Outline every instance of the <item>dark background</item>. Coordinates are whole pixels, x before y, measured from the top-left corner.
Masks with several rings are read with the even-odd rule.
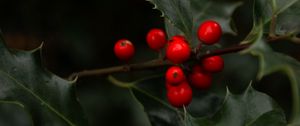
[[[80,71],[86,69],[102,68],[112,66],[123,64],[113,55],[113,46],[115,41],[122,38],[127,38],[133,42],[137,50],[137,54],[131,62],[136,62],[143,61],[154,58],[157,54],[151,51],[147,46],[145,40],[145,36],[148,30],[155,27],[164,28],[163,19],[160,15],[160,12],[152,9],[153,5],[143,0],[123,0],[115,1],[89,0],[81,1],[59,0],[2,0],[0,3],[0,26],[3,35],[9,47],[26,50],[30,50],[37,47],[43,42],[43,63],[49,70],[58,75],[65,78],[73,72]],[[145,117],[137,107],[136,101],[132,101],[131,97],[127,90],[116,87],[107,82],[105,77],[86,77],[78,80],[77,90],[77,94],[85,111],[90,119],[91,124],[95,126],[138,126],[143,124]],[[226,85],[235,92],[241,92],[251,80],[255,80],[255,74],[257,71],[257,59],[251,56],[239,56],[235,54],[233,55],[224,55],[226,66],[224,72],[216,75],[216,78],[223,78],[214,80],[214,83],[223,84],[221,89],[224,90]],[[254,82],[255,88],[268,94],[275,98],[289,115],[291,104],[290,88],[287,78],[278,73],[269,76],[265,78],[260,82]],[[234,22],[237,24],[238,36],[224,35],[223,38],[226,42],[222,41],[221,45],[228,46],[235,44],[245,37],[251,28],[252,22],[250,1],[245,1],[245,4],[238,9],[234,14]],[[274,43],[274,49],[282,51],[299,59],[299,46],[288,43]],[[134,73],[126,73],[122,78],[134,78]],[[240,77],[241,73],[245,73],[244,77]],[[212,89],[213,92],[219,89]],[[246,69],[241,72],[241,68]]]
[[[44,42],[44,58],[46,67],[58,75],[67,76],[72,72],[86,68],[105,67],[110,66],[118,61],[114,56],[112,49],[114,42],[121,38],[128,38],[137,46],[145,46],[145,35],[150,28],[157,27],[163,28],[163,18],[160,17],[160,12],[152,9],[152,5],[145,1],[141,0],[130,0],[114,1],[98,1],[94,0],[80,1],[54,0],[55,1],[39,0],[27,0],[23,1],[13,0],[4,0],[0,2],[1,14],[0,27],[9,46],[22,49],[31,49],[39,46],[40,42]]]

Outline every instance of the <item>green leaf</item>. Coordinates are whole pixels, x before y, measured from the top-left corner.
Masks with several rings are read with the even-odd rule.
[[[228,89],[227,94],[223,106],[214,116],[206,118],[193,118],[195,124],[199,125],[205,125],[212,126],[216,125],[221,126],[242,126],[246,125],[248,126],[252,126],[260,124],[267,124],[264,122],[270,122],[266,125],[271,125],[282,126],[286,125],[285,117],[283,112],[277,104],[272,99],[272,98],[265,94],[254,90],[250,85],[243,94],[237,95],[232,94]]]
[[[167,39],[171,39],[172,36],[179,35],[184,35],[183,32],[173,25],[169,19],[165,18],[164,20],[165,24],[165,27],[167,35],[169,38]]]
[[[61,125],[59,126],[69,125],[73,126],[77,125],[84,126],[89,125],[78,102],[74,91],[75,91],[74,83],[63,79],[51,73],[44,68],[41,63],[40,51],[41,47],[35,50],[29,51],[23,51],[8,49],[4,44],[3,40],[1,38],[0,43],[0,60],[1,58],[0,67],[0,99],[6,101],[15,101],[23,105],[31,116],[33,120],[33,124],[38,126],[49,125]]]
[[[188,39],[190,39],[192,33],[193,23],[192,10],[191,12],[190,1],[188,0],[146,0],[152,3],[155,7],[153,8],[158,9],[162,12],[162,16],[163,16],[170,20],[171,23],[183,32]]]
[[[255,121],[251,123],[251,126],[265,126],[273,124],[271,125],[273,126],[285,126],[286,124],[285,116],[283,112],[279,110],[272,110],[274,111],[267,112],[262,115]],[[273,120],[276,119],[278,120]],[[275,121],[276,123],[273,122]]]
[[[217,21],[221,25],[223,33],[227,33],[236,35],[236,31],[233,29],[231,24],[235,25],[231,22],[231,17],[234,11],[241,5],[242,5],[242,2],[234,2],[219,0],[208,0],[210,1],[204,0],[191,0],[192,10],[193,10],[193,14],[194,22],[193,20],[194,25],[193,29],[192,46],[197,46],[199,42],[197,35],[197,31],[199,26],[203,21],[208,20],[213,20]]]
[[[17,102],[13,101],[0,101],[0,125],[3,126],[32,126],[33,124],[32,119],[29,113],[25,109],[23,105]]]
[[[256,0],[255,7],[255,18],[259,19],[259,18],[263,19],[264,24],[266,24],[265,32],[269,32],[270,22],[272,18],[272,14],[278,18],[275,20],[276,27],[275,28],[275,33],[280,34],[296,34],[300,32],[300,21],[299,23],[300,17],[300,1],[298,0]]]
[[[76,89],[76,93],[77,93],[81,103],[88,117],[91,126],[120,126],[124,125],[126,126],[130,125],[135,126],[151,126],[150,122],[145,112],[141,109],[140,103],[133,98],[128,88],[121,88],[108,81],[105,75],[101,77],[94,78],[88,79],[83,79],[75,84],[81,86]],[[123,73],[119,75],[124,75]]]
[[[143,81],[136,84],[131,90],[133,95],[143,106],[145,112],[146,112],[151,123],[154,126],[162,125],[163,126],[180,126],[184,125],[183,114],[183,113],[175,108],[174,108],[168,104],[165,98],[166,90],[162,82],[164,81],[160,78],[156,79],[152,79]]]
[[[210,1],[204,0],[191,0],[191,4],[193,9],[194,27],[194,31],[196,31],[200,24],[202,22],[209,19],[215,20],[220,23],[221,26],[224,33],[227,33],[236,34],[234,30],[232,28],[230,24],[231,24],[231,17],[234,11],[241,5],[242,5],[242,2],[235,2],[219,0],[208,0]]]
[[[166,126],[181,126],[191,122],[185,119],[185,114],[182,109],[178,109],[173,107],[167,102],[166,95],[166,90],[164,82],[164,79],[160,77],[161,78],[154,78],[135,82],[135,85],[131,89],[133,96],[144,106],[144,110],[147,114],[152,125],[155,126],[159,125]],[[187,111],[191,112],[192,115],[201,116],[211,115],[217,111],[222,102],[222,98],[211,93],[205,92],[194,91],[192,103],[187,107]]]
[[[192,44],[193,47],[199,44],[196,34],[199,24],[205,20],[209,20],[210,19],[218,21],[220,24],[224,33],[228,33],[235,34],[235,31],[231,27],[231,17],[235,9],[241,5],[241,2],[231,2],[219,0],[212,0],[208,1],[202,0],[148,0],[156,6],[154,8],[158,9],[162,12],[164,17],[166,17],[165,22],[167,32],[169,37],[175,35],[183,33]]]
[[[256,34],[256,39],[253,39],[254,44],[251,45],[248,49],[243,52],[246,53],[250,53],[253,55],[258,56],[259,60],[259,66],[258,79],[260,79],[264,76],[277,72],[281,72],[287,75],[291,83],[291,88],[293,99],[293,113],[292,115],[291,124],[300,125],[299,121],[300,119],[300,77],[299,79],[300,73],[300,63],[296,60],[289,56],[279,53],[273,51],[266,43],[262,38],[262,26],[260,25],[255,27],[260,27],[260,31]]]
[[[290,3],[291,4],[292,4],[289,8],[284,11],[280,13],[281,10],[283,10],[283,9],[279,10],[276,22],[276,33],[279,34],[293,33],[296,34],[300,32],[300,21],[299,23],[300,17],[300,2],[299,0],[295,0]],[[278,3],[279,5],[281,4],[279,3]],[[295,3],[292,3],[293,2]]]
[[[145,111],[148,115],[150,121],[152,125],[177,126],[187,125],[188,126],[200,126],[204,125],[208,126],[221,125],[227,126],[228,125],[232,126],[257,125],[262,125],[268,122],[270,126],[271,125],[282,126],[286,124],[286,122],[284,114],[280,107],[272,100],[272,98],[263,93],[258,92],[253,89],[250,85],[243,93],[239,95],[235,95],[228,91],[223,105],[219,102],[221,99],[215,96],[210,93],[202,93],[202,98],[200,95],[196,95],[198,91],[194,91],[193,101],[187,108],[188,113],[181,109],[174,108],[167,103],[166,96],[166,92],[164,86],[164,80],[161,78],[149,79],[151,80],[138,81],[131,89],[132,93],[143,106]],[[194,110],[198,109],[209,110],[203,113],[206,114],[195,114]],[[271,123],[270,120],[274,120]]]

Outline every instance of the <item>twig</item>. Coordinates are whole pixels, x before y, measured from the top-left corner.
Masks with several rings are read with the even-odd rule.
[[[277,8],[277,4],[276,1],[273,0],[272,3],[272,14],[270,26],[269,37],[273,37],[276,36],[275,33],[276,26],[277,14],[276,15],[277,11],[276,13]]]
[[[251,45],[249,44],[240,44],[242,45],[238,45],[223,49],[219,49],[217,50],[211,51],[204,53],[198,55],[196,59],[200,60],[201,59],[205,57],[213,56],[217,55],[221,55],[230,53],[237,52],[249,47]]]
[[[90,70],[86,70],[79,72],[71,74],[68,78],[69,80],[73,80],[76,77],[80,78],[81,77],[95,75],[99,75],[97,76],[103,75],[115,73],[125,72],[132,71],[140,70],[157,68],[160,67],[174,65],[170,62],[161,60],[162,59],[154,59],[156,60],[152,60],[141,63],[132,64],[120,66],[116,66],[107,68],[103,68]],[[219,55],[240,51],[248,47],[251,44],[241,44],[243,45],[239,45],[224,49],[211,51],[212,52],[208,52],[202,55],[197,56],[196,60],[197,59],[201,59],[201,58],[210,56]]]
[[[86,70],[79,72],[71,74],[68,78],[69,80],[73,80],[76,77],[80,78],[81,77],[95,75],[102,75],[115,73],[124,72],[139,70],[149,69],[161,67],[171,65],[173,64],[167,61],[163,61],[160,59],[154,59],[156,60],[152,60],[141,63],[132,64],[120,66],[109,67],[107,68],[94,69],[90,70]]]
[[[272,37],[277,36],[275,35],[276,23],[277,15],[273,14],[272,15],[270,27],[269,36]]]
[[[300,38],[296,37],[293,37],[289,40],[295,43],[300,44]]]
[[[293,36],[289,34],[285,34],[287,35],[279,35],[269,36],[269,37],[268,41],[272,42],[270,41],[284,40],[288,40],[294,43],[300,44],[300,38],[296,37],[298,36]]]
[[[71,74],[68,78],[69,80],[73,80],[76,77],[80,78],[80,77],[96,75],[100,76],[101,75],[105,75],[109,74],[116,73],[124,72],[141,70],[157,68],[166,66],[175,65],[163,59],[154,59],[156,60],[152,60],[141,63],[131,64],[121,66],[117,66],[106,68],[94,69],[90,70],[86,70],[79,72]],[[220,55],[231,53],[238,52],[247,48],[252,44],[241,44],[239,45],[233,46],[228,48],[215,50],[204,53],[201,54],[201,53],[196,54],[196,60],[201,60],[202,58],[211,56]],[[268,42],[271,42],[279,40],[283,40],[288,39],[286,40],[294,41],[300,43],[300,39],[295,37],[293,38],[289,37],[291,36],[284,35],[282,36],[269,36]]]

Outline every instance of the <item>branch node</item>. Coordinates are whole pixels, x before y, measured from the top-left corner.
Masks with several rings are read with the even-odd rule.
[[[123,71],[126,72],[130,71],[131,69],[130,65],[126,64],[128,65],[124,65],[123,67]]]

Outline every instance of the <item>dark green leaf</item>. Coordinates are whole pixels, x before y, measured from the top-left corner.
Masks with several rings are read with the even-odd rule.
[[[66,125],[70,125],[74,126],[77,125],[84,126],[88,125],[82,110],[79,104],[75,95],[73,82],[68,81],[61,78],[51,73],[44,68],[41,63],[40,54],[40,48],[32,51],[23,51],[11,50],[7,48],[1,39],[0,46],[0,54],[1,58],[0,67],[0,99],[7,101],[15,101],[23,105],[30,114],[33,120],[33,124],[38,126],[51,125],[51,126],[58,125],[62,126]]]
[[[32,126],[33,121],[29,113],[25,109],[23,105],[17,102],[13,101],[0,101],[0,125],[3,126]]]
[[[291,83],[293,100],[293,113],[291,121],[291,123],[297,125],[295,124],[300,125],[299,121],[300,117],[300,77],[299,79],[300,73],[300,63],[296,60],[289,56],[279,53],[273,51],[265,42],[262,38],[262,27],[261,25],[259,26],[255,26],[261,29],[260,30],[256,35],[255,39],[253,39],[254,44],[253,44],[244,52],[250,53],[256,56],[258,56],[259,60],[259,70],[258,77],[260,80],[263,76],[271,74],[277,72],[282,72],[287,75]]]
[[[86,79],[82,79],[77,83],[78,87],[76,90],[81,103],[89,119],[91,126],[151,126],[151,125],[146,114],[141,107],[142,107],[138,101],[132,97],[131,92],[126,88],[122,88],[118,87],[107,81],[105,76],[99,77]],[[120,74],[123,75],[125,74]]]
[[[289,3],[292,4],[289,8],[284,11],[283,8],[281,10],[277,10],[280,11],[282,10],[284,12],[277,12],[279,13],[276,21],[276,33],[281,34],[292,33],[296,33],[296,34],[300,32],[300,13],[300,1],[298,0],[293,0],[296,2],[294,3]],[[280,3],[277,4],[280,5]]]
[[[183,113],[175,108],[171,107],[167,102],[165,98],[165,93],[166,93],[163,81],[160,77],[159,79],[153,79],[145,81],[139,82],[132,90],[133,96],[135,96],[139,102],[143,105],[144,109],[144,110],[148,115],[150,121],[153,126],[181,126],[184,124],[183,117]]]
[[[169,37],[178,34],[182,34],[182,33],[186,36],[188,40],[192,42],[192,46],[196,46],[199,43],[196,34],[199,24],[205,20],[209,20],[210,19],[218,21],[220,24],[224,33],[229,33],[234,34],[235,32],[231,27],[231,17],[234,11],[237,7],[241,5],[241,2],[231,2],[219,0],[212,0],[208,1],[202,0],[147,0],[155,5],[155,8],[159,9],[167,19],[165,19],[166,27]]]
[[[260,79],[264,76],[273,73],[278,72],[282,72],[286,74],[289,78],[291,82],[292,91],[293,97],[293,119],[291,120],[296,120],[300,118],[300,82],[299,78],[300,74],[300,63],[296,60],[286,55],[272,51],[272,49],[262,41],[257,41],[257,42],[253,44],[251,48],[248,50],[250,53],[259,57],[260,65],[258,76]]]
[[[250,85],[243,94],[239,95],[235,95],[227,91],[227,95],[224,102],[223,106],[215,115],[210,118],[193,118],[195,124],[200,125],[212,126],[216,125],[221,126],[242,126],[247,125],[251,126],[255,124],[263,124],[267,121],[272,120],[274,120],[267,125],[278,125],[283,126],[286,124],[284,114],[282,110],[280,108],[272,99],[272,98],[267,95],[266,94],[255,91]],[[270,113],[270,112],[274,112],[275,113]]]
[[[184,115],[185,115],[182,109],[178,109],[173,107],[167,102],[166,97],[166,90],[163,78],[156,78],[152,79],[148,79],[143,81],[139,81],[136,85],[132,90],[133,94],[137,99],[143,106],[145,111],[148,115],[149,119],[153,126],[181,126],[188,123],[192,123],[186,119]],[[205,92],[194,91],[192,103],[187,107],[187,111],[193,115],[200,116],[204,116],[211,115],[217,111],[222,102],[222,98],[211,93]]]
[[[164,22],[165,20],[165,27],[167,35],[169,38],[167,39],[171,39],[172,36],[179,35],[184,35],[178,28],[173,25],[169,19],[165,18]]]
[[[285,116],[283,112],[278,110],[274,110],[274,111],[267,112],[260,116],[260,117],[250,124],[252,126],[265,126],[269,125],[276,126],[285,126],[286,124],[286,120],[282,117],[286,117]],[[274,123],[275,122],[277,123]]]
[[[146,0],[152,3],[155,7],[153,8],[158,9],[162,12],[162,14],[163,16],[170,20],[170,22],[183,32],[187,38],[190,38],[192,33],[193,21],[192,13],[189,0]]]
[[[255,7],[255,18],[258,19],[263,19],[264,24],[268,24],[266,26],[266,32],[269,32],[270,22],[272,18],[272,15],[277,16],[277,18],[275,21],[276,26],[274,31],[278,34],[295,33],[299,33],[300,31],[300,21],[299,23],[300,17],[300,1],[298,0],[256,0]]]
[[[239,2],[234,2],[219,0],[208,0],[210,1],[202,0],[191,0],[191,4],[193,9],[194,27],[194,30],[198,30],[197,29],[200,23],[206,20],[208,20],[210,19],[218,21],[222,27],[223,32],[228,33],[235,34],[235,32],[231,27],[230,23],[231,21],[231,17],[236,8],[240,6],[243,3]]]
[[[237,34],[235,33],[237,32],[233,30],[231,26],[231,17],[235,9],[241,5],[243,3],[239,2],[231,2],[220,0],[208,0],[210,1],[204,0],[191,0],[191,3],[193,11],[193,16],[194,20],[193,22],[194,24],[193,29],[192,46],[194,46],[198,45],[199,41],[197,37],[197,30],[199,26],[203,21],[208,20],[213,20],[217,21],[221,25],[223,33]]]
[[[137,85],[132,88],[133,95],[139,100],[144,107],[145,111],[148,115],[149,119],[154,126],[160,125],[169,126],[180,126],[184,125],[193,126],[197,126],[206,125],[211,126],[215,125],[234,126],[255,125],[264,124],[270,120],[274,120],[268,125],[278,125],[282,126],[286,123],[284,114],[280,107],[267,95],[256,91],[250,86],[240,95],[235,95],[228,91],[223,105],[217,113],[216,110],[210,111],[206,111],[206,116],[204,113],[201,118],[195,118],[193,112],[195,106],[201,109],[211,109],[204,106],[209,106],[215,109],[222,104],[215,105],[219,100],[211,94],[203,94],[203,97],[198,96],[194,96],[191,105],[188,106],[188,112],[186,113],[181,109],[177,109],[170,106],[166,101],[164,84],[162,79],[158,78],[145,81],[140,81]]]

